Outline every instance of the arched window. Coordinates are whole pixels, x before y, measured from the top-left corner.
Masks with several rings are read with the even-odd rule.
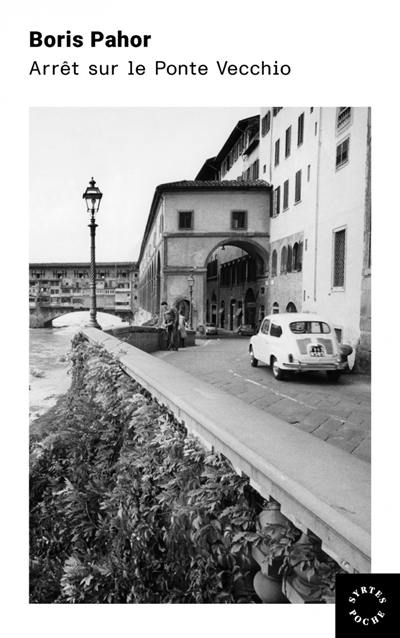
[[[292,272],[292,248],[289,244],[287,251],[287,272]]]
[[[298,271],[298,260],[299,246],[297,242],[296,241],[293,247],[293,271]]]
[[[301,242],[299,243],[298,256],[298,271],[301,271],[302,269],[302,263],[303,247],[303,243]]]
[[[282,250],[281,251],[281,255],[280,272],[282,273],[286,273],[287,261],[287,257],[286,255],[287,251],[286,246],[283,246]]]
[[[276,314],[279,313],[279,306],[278,302],[274,302],[272,306],[272,314]]]
[[[275,250],[274,249],[272,253],[271,264],[271,274],[272,276],[276,276],[277,274],[277,251]]]
[[[290,313],[294,313],[298,311],[297,310],[295,304],[293,302],[289,302],[286,307],[286,312]]]

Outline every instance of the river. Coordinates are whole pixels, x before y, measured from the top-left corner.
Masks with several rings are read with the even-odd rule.
[[[78,332],[81,325],[87,322],[88,313],[84,312],[68,314],[54,321],[53,323],[61,327],[30,329],[29,352],[30,378],[30,399],[29,416],[31,422],[46,411],[56,403],[58,397],[69,389],[70,382],[68,354],[70,350],[72,337]],[[98,313],[98,321],[103,328],[114,326],[126,325],[117,317],[103,313]]]

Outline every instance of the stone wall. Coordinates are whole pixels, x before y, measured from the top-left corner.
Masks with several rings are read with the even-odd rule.
[[[166,350],[167,344],[166,331],[159,327],[153,326],[129,326],[125,327],[115,328],[104,331],[116,337],[120,340],[126,342],[135,347],[145,352],[151,353],[160,350]],[[195,346],[195,331],[187,331],[187,338],[185,341],[185,346]]]

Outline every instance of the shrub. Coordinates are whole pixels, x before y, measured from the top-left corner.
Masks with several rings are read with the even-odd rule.
[[[131,379],[121,370],[117,360],[100,347],[89,343],[83,335],[76,335],[71,353],[72,381],[70,391],[53,412],[44,419],[31,443],[30,496],[30,601],[40,603],[220,603],[256,602],[251,584],[254,567],[250,553],[251,545],[258,537],[255,527],[255,509],[249,505],[250,488],[247,479],[238,476],[223,457],[205,451],[165,409],[157,404]]]

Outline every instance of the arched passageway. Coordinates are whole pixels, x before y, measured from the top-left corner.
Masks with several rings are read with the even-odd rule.
[[[204,314],[207,321],[214,323],[219,327],[233,331],[237,330],[242,324],[248,324],[256,329],[258,323],[258,319],[264,312],[266,305],[266,280],[269,263],[269,255],[265,249],[252,240],[238,239],[227,239],[217,244],[209,254],[206,261],[206,274],[204,308]]]

